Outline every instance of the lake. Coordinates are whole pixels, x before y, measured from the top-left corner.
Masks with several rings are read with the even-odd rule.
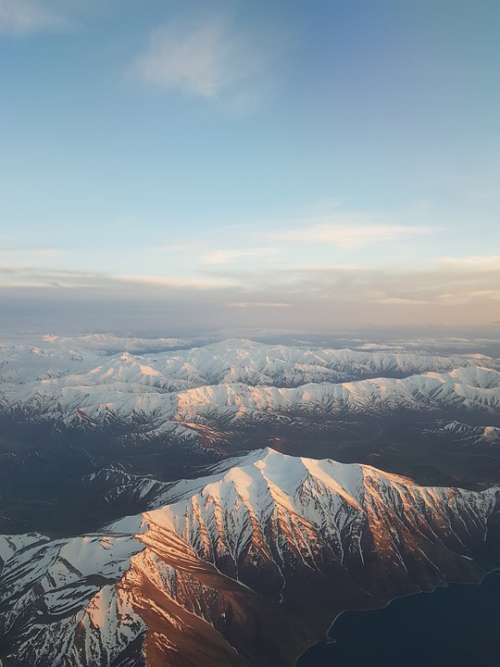
[[[384,609],[364,612],[347,612],[339,617],[329,633],[334,643],[321,643],[310,649],[298,662],[298,667],[392,667],[495,667],[500,664],[500,572],[491,573],[480,585],[453,585],[436,591],[397,599]]]

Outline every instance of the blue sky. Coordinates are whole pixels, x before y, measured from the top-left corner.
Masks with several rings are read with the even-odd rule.
[[[0,0],[0,306],[26,326],[23,308],[31,310],[30,326],[48,326],[41,313],[51,312],[55,326],[70,302],[82,301],[88,314],[106,302],[104,326],[113,326],[112,313],[127,303],[156,312],[154,322],[169,327],[173,317],[189,326],[204,309],[217,324],[302,327],[304,311],[312,329],[379,324],[487,325],[500,319],[500,7],[497,2],[432,1],[192,2],[64,0]]]

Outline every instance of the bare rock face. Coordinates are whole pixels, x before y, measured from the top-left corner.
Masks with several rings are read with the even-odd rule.
[[[146,495],[149,509],[141,515],[126,517],[96,534],[67,539],[50,539],[38,534],[0,537],[0,658],[6,666],[36,665],[41,667],[150,666],[291,666],[305,648],[322,637],[334,617],[343,609],[380,606],[395,596],[428,589],[454,581],[478,581],[500,558],[495,549],[499,488],[478,492],[449,488],[422,487],[405,478],[362,465],[290,457],[266,448],[212,468],[204,478],[156,486],[149,480]]]

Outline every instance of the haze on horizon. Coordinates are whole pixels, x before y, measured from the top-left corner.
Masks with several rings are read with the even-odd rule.
[[[178,1],[0,0],[0,69],[2,83],[0,169],[0,307],[3,330],[120,329],[190,330],[256,328],[317,331],[377,327],[498,329],[500,318],[500,5],[494,1],[353,2],[317,0],[309,2]]]

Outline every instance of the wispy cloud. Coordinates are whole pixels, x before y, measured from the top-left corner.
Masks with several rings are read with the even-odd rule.
[[[500,271],[500,255],[492,255],[488,256],[475,256],[453,257],[442,257],[441,262],[444,267],[457,270],[478,271]]]
[[[248,309],[259,308],[257,309],[268,308],[273,309],[290,308],[292,304],[283,302],[256,302],[241,301],[237,302],[231,302],[226,305],[231,308]]]
[[[359,224],[356,218],[336,222],[335,221],[309,225],[273,234],[272,238],[280,241],[314,243],[326,243],[334,245],[340,248],[353,248],[373,243],[398,240],[432,234],[432,228],[425,226],[410,226],[395,224]]]
[[[428,300],[422,299],[403,297],[391,297],[387,296],[376,299],[374,301],[382,305],[426,305],[430,303]]]
[[[210,19],[195,23],[173,22],[155,30],[151,33],[148,46],[136,59],[132,66],[132,71],[146,83],[169,90],[177,91],[207,98],[217,98],[223,96],[237,97],[248,94],[248,88],[253,86],[257,77],[263,73],[265,60],[262,48],[252,44],[252,39],[247,35],[235,30],[228,22],[221,19]]]
[[[238,284],[230,277],[204,276],[171,276],[136,274],[115,274],[73,270],[54,269],[39,267],[4,265],[0,264],[0,288],[27,286],[38,288],[60,288],[80,290],[85,289],[118,291],[137,288],[142,294],[146,290],[152,290],[156,288],[166,290],[216,290],[231,287]]]
[[[0,264],[0,288],[9,289],[23,287],[37,289],[56,289],[60,288],[71,289],[86,289],[101,288],[112,283],[110,276],[103,273],[93,273],[86,271],[73,271],[38,267],[6,265]]]
[[[42,264],[53,266],[53,261],[60,257],[64,254],[59,248],[45,247],[24,247],[26,248],[5,246],[0,248],[0,266],[19,267],[38,265]]]
[[[143,285],[151,287],[176,288],[189,288],[205,290],[223,288],[234,286],[235,282],[230,278],[206,276],[204,277],[186,277],[168,276],[146,275],[119,275],[114,277],[115,280],[124,283]]]
[[[47,5],[39,0],[0,0],[0,32],[17,34],[30,33],[49,30],[60,29],[68,25],[68,17]]]
[[[276,256],[279,251],[275,248],[252,248],[248,249],[221,249],[211,251],[202,256],[202,263],[209,265],[224,265],[231,264],[245,258],[251,258],[255,259],[262,258],[268,258]]]
[[[424,269],[398,269],[381,265],[377,268],[338,266],[295,269],[276,268],[270,265],[267,270],[258,269],[241,274],[229,266],[216,274],[204,273],[182,276],[108,273],[0,266],[0,311],[3,303],[20,303],[21,298],[44,305],[67,304],[68,300],[85,301],[90,312],[98,303],[108,303],[110,308],[101,315],[111,321],[130,306],[130,312],[151,312],[156,321],[181,323],[188,319],[191,326],[203,326],[209,320],[212,326],[233,325],[250,319],[257,326],[276,325],[303,329],[305,321],[312,331],[335,325],[349,326],[422,324],[429,325],[488,325],[494,320],[500,300],[500,264],[486,271],[482,266],[490,262],[486,255],[481,262],[478,257],[463,270],[459,268],[458,261],[464,258],[448,258],[448,263],[438,260]]]

